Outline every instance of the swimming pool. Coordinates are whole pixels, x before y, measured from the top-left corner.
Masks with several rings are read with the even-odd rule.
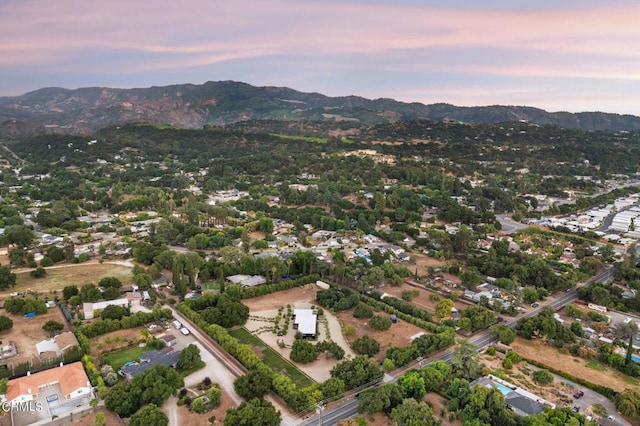
[[[634,362],[639,363],[640,363],[640,356],[634,355],[631,356],[631,357]]]
[[[493,386],[497,388],[502,394],[506,396],[508,393],[512,392],[512,390],[505,386],[499,383],[495,382],[493,382]]]

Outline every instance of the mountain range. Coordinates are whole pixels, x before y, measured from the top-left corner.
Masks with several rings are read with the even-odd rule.
[[[640,130],[640,116],[595,112],[570,113],[566,112],[551,112],[528,106],[493,106],[461,107],[443,103],[434,104],[408,103],[386,98],[372,100],[357,96],[331,97],[316,93],[306,93],[283,87],[257,87],[241,82],[221,81],[205,83],[201,85],[183,84],[159,87],[124,89],[93,87],[72,90],[60,88],[45,88],[14,97],[0,97],[0,134],[62,133],[87,134],[110,125],[131,122],[142,122],[188,128],[200,128],[204,126],[222,126],[249,120],[319,121],[339,123],[344,126],[372,125],[402,121],[425,119],[440,121],[447,120],[471,123],[495,123],[511,121],[526,121],[538,124],[586,130]]]

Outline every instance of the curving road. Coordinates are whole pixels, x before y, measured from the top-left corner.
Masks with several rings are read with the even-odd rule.
[[[322,416],[317,415],[299,424],[303,425],[319,425],[332,426],[337,424],[341,420],[347,419],[358,415],[358,399],[353,397],[343,404],[330,410],[322,412]],[[573,288],[557,297],[552,301],[542,304],[537,308],[527,312],[518,318],[513,319],[504,323],[510,327],[514,327],[520,318],[536,316],[544,306],[551,306],[556,310],[578,299],[577,293],[577,289]],[[440,360],[450,362],[454,348],[452,347],[424,360],[420,361],[416,361],[400,369],[393,372],[394,378],[389,382],[396,382],[404,372],[414,368],[421,368],[432,362]],[[498,341],[497,337],[491,334],[491,330],[485,330],[468,341],[477,346],[479,351]],[[610,280],[614,275],[616,270],[612,267],[607,267],[584,283],[578,285],[578,287],[590,284],[596,282],[604,282]]]

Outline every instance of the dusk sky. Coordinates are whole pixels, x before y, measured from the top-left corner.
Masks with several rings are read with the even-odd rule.
[[[465,106],[498,104],[535,106],[551,111],[605,111],[640,115],[640,3],[636,0],[482,0],[335,0],[109,0],[0,0],[0,96],[17,95],[45,87],[77,88],[91,86],[126,88],[225,80],[241,81],[258,86],[286,86],[300,91],[317,92],[333,96],[357,95],[369,98],[383,97],[426,103],[445,102]]]

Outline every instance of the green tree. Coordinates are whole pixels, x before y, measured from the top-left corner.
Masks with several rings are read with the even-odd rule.
[[[64,329],[64,325],[61,323],[54,320],[48,320],[41,328],[52,336],[58,331],[60,331]]]
[[[463,286],[468,289],[473,289],[482,282],[482,276],[478,270],[474,268],[468,268],[460,275],[462,287]]]
[[[205,412],[206,407],[204,401],[203,397],[199,397],[192,401],[190,408],[193,412],[201,414]]]
[[[236,393],[248,401],[257,398],[261,398],[269,392],[272,388],[272,381],[271,376],[262,370],[251,370],[246,374],[239,377],[234,381],[234,388]]]
[[[292,361],[305,364],[312,362],[316,360],[318,356],[318,351],[315,345],[305,340],[301,339],[296,339],[293,344],[291,352],[290,357]]]
[[[438,302],[435,309],[436,317],[440,320],[448,318],[451,316],[452,308],[454,307],[454,303],[451,299],[445,298]]]
[[[367,335],[364,335],[354,341],[351,345],[352,349],[357,353],[361,355],[373,356],[380,351],[380,346],[378,342],[374,339]]]
[[[405,400],[391,411],[390,417],[394,424],[398,426],[438,426],[442,423],[434,417],[431,407],[423,402],[418,402],[415,400],[410,398]]]
[[[109,305],[100,313],[100,318],[104,320],[106,319],[119,320],[126,316],[130,315],[129,308],[123,306],[113,305]]]
[[[153,278],[147,273],[139,273],[134,276],[134,283],[139,286],[139,288],[143,290],[148,289],[150,288],[153,281]]]
[[[376,330],[380,330],[382,331],[387,330],[391,327],[392,323],[391,319],[389,317],[385,316],[375,315],[369,321],[369,326],[374,329]]]
[[[382,378],[383,373],[378,364],[370,360],[365,356],[358,356],[351,360],[344,361],[334,366],[330,373],[332,377],[341,379],[345,384],[346,390],[350,390],[362,385]]]
[[[548,384],[553,382],[553,376],[548,370],[544,369],[541,369],[534,371],[532,375],[534,381],[541,384]]]
[[[95,426],[105,426],[106,424],[105,416],[104,412],[97,412],[95,416],[95,421],[94,419]]]
[[[68,300],[73,296],[78,295],[79,293],[78,287],[75,285],[68,285],[70,286],[65,286],[63,289],[63,296],[64,300]]]
[[[374,315],[372,308],[368,305],[364,303],[360,302],[355,307],[353,316],[357,318],[370,318]]]
[[[142,408],[131,417],[130,426],[146,426],[150,425],[157,426],[168,426],[169,422],[168,417],[154,404],[148,404]]]
[[[0,316],[0,331],[3,331],[11,329],[13,325],[13,320],[8,317],[3,315],[4,316]]]
[[[506,345],[510,345],[515,339],[515,334],[513,330],[509,327],[505,325],[499,325],[492,330],[492,334],[498,337],[501,342]]]
[[[200,353],[200,349],[194,344],[190,344],[182,350],[176,366],[179,370],[183,371],[191,369],[196,367],[202,364]]]
[[[220,387],[216,385],[213,385],[207,392],[207,398],[208,396],[210,402],[209,403],[215,408],[219,406],[221,402],[221,395],[222,395]]]
[[[358,411],[360,413],[372,415],[372,414],[384,412],[385,413],[390,413],[392,409],[402,402],[402,390],[400,386],[392,383],[388,383],[379,387],[371,388],[361,393],[359,398]]]
[[[417,371],[410,371],[404,375],[399,379],[398,384],[402,387],[404,398],[413,398],[420,401],[426,392],[425,383],[423,376]]]
[[[630,418],[636,418],[640,417],[640,391],[630,389],[626,389],[626,390],[616,395],[613,399],[613,401],[618,411],[624,415]]]
[[[268,401],[255,398],[247,402],[243,402],[238,408],[227,410],[224,422],[224,426],[278,426],[281,422],[281,413]]]
[[[481,367],[478,361],[478,356],[477,347],[472,344],[467,340],[460,340],[453,352],[451,360],[451,364],[456,372],[466,379],[474,379],[478,377],[481,370]]]
[[[0,266],[0,290],[5,290],[12,287],[16,286],[16,276],[8,267],[4,266]]]

